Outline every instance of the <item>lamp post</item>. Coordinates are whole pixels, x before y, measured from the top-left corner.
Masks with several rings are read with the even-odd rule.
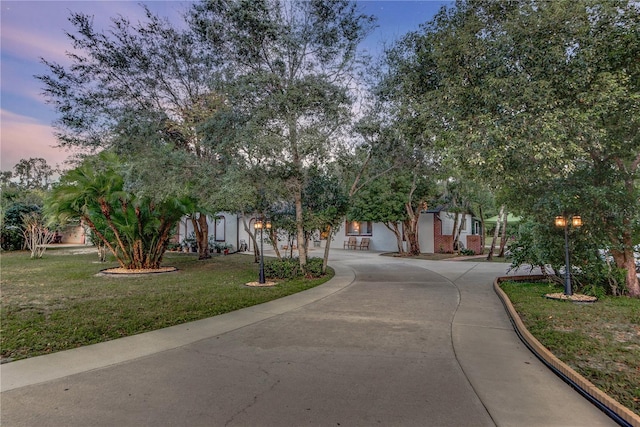
[[[569,224],[576,228],[581,227],[582,223],[581,217],[578,215],[569,216],[565,214],[565,215],[555,217],[555,224],[556,226],[564,229],[565,247],[565,266],[564,291],[565,295],[570,296],[572,295],[571,272],[569,249]]]
[[[264,228],[271,229],[271,222],[263,217],[262,217],[254,222],[254,227],[256,230],[260,229],[260,261],[259,280],[259,284],[264,284],[265,282],[264,264],[263,247],[263,234]]]

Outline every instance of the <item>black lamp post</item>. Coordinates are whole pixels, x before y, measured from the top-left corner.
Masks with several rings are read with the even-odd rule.
[[[271,222],[263,217],[255,222],[254,227],[256,230],[260,229],[260,263],[259,280],[259,284],[264,284],[265,282],[264,264],[263,247],[263,234],[264,228],[271,229]]]
[[[555,221],[555,225],[564,229],[565,247],[565,263],[564,294],[568,296],[572,296],[571,271],[569,249],[569,224],[576,228],[581,227],[582,223],[581,217],[577,215],[569,216],[563,215],[561,216],[556,216]]]

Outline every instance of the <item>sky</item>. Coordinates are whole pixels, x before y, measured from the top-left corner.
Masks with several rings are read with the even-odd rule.
[[[58,147],[52,124],[57,116],[52,106],[48,105],[42,95],[42,84],[33,76],[47,74],[47,68],[41,63],[40,58],[63,64],[68,64],[65,53],[71,50],[71,44],[64,32],[73,30],[68,20],[70,12],[82,12],[93,16],[97,28],[108,28],[111,17],[122,15],[134,22],[144,17],[140,3],[147,4],[154,12],[177,22],[189,2],[156,0],[152,1],[127,0],[115,1],[44,1],[0,1],[0,171],[11,170],[22,158],[43,157],[49,165],[65,167],[63,162],[73,153]],[[442,6],[451,3],[443,1],[371,1],[357,1],[361,11],[378,17],[377,28],[362,44],[373,55],[409,31],[417,30],[420,24],[429,21]]]

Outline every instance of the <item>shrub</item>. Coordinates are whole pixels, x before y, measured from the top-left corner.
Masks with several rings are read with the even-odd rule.
[[[281,259],[277,259],[265,260],[264,267],[265,277],[273,279],[291,279],[302,276],[298,258],[283,258]],[[322,266],[323,262],[322,258],[309,258],[307,261],[307,277],[312,278],[322,277]]]
[[[307,261],[307,276],[310,278],[317,278],[322,276],[323,258],[315,258],[309,258]]]
[[[299,262],[297,258],[284,258],[280,259],[276,259],[265,261],[264,264],[265,277],[275,279],[291,279],[299,276]]]

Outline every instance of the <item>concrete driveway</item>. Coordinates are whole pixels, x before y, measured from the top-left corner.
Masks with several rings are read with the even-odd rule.
[[[506,265],[468,262],[405,260],[380,256],[376,253],[334,250],[331,263],[339,274],[325,285],[284,299],[210,319],[75,350],[2,365],[1,421],[3,426],[430,426],[602,426],[615,424],[542,365],[518,339],[491,285],[494,277],[505,274]]]

